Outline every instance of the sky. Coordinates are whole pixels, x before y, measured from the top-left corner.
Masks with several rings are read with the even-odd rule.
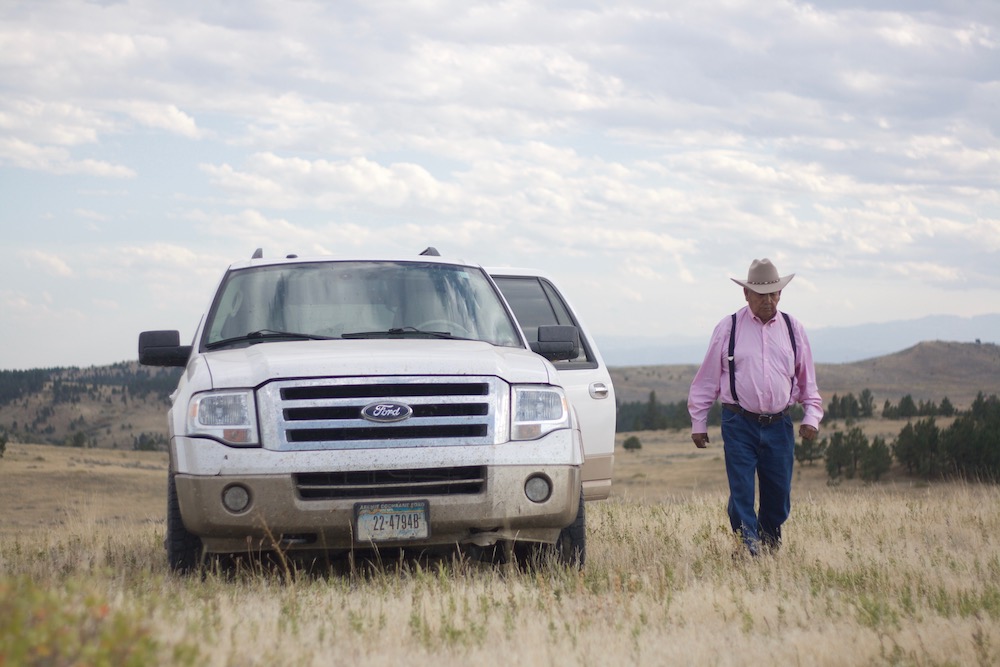
[[[135,359],[139,331],[176,328],[189,340],[223,270],[261,247],[266,255],[408,256],[434,245],[443,255],[491,265],[536,267],[550,272],[594,336],[706,340],[717,321],[745,303],[732,278],[745,278],[752,259],[770,257],[782,275],[795,273],[780,305],[812,329],[952,314],[964,317],[1000,312],[1000,6],[995,0],[844,0],[501,1],[449,0],[130,1],[0,0],[0,369],[102,365]]]

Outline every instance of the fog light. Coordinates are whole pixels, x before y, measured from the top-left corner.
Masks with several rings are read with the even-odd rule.
[[[539,503],[547,501],[551,495],[552,489],[552,485],[550,481],[547,477],[540,475],[531,476],[526,482],[524,488],[527,498],[533,502]]]
[[[240,485],[234,485],[226,488],[223,492],[222,499],[223,503],[227,510],[234,513],[242,512],[247,509],[250,503],[250,495],[248,490],[244,487]]]

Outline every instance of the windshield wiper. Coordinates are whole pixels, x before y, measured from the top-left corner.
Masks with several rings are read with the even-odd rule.
[[[279,340],[331,340],[333,337],[323,335],[281,331],[267,329],[263,329],[243,335],[224,339],[206,344],[206,349],[216,349],[244,342],[252,344],[260,342]]]
[[[341,338],[348,339],[371,338],[388,338],[401,337],[454,339],[465,340],[446,331],[440,331],[424,330],[409,326],[397,328],[391,328],[387,330],[366,331],[345,333],[341,335]]]

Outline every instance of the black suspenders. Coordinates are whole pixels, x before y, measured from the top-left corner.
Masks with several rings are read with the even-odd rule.
[[[728,351],[729,377],[731,393],[733,399],[735,403],[739,403],[736,390],[734,353],[735,349],[735,333],[737,317],[736,312],[732,316],[732,324]],[[797,346],[790,318],[787,313],[781,312],[786,323],[793,351],[793,357],[795,365],[797,365]]]

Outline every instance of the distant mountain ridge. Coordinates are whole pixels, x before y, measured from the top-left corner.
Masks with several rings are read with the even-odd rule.
[[[938,341],[1000,343],[1000,314],[986,314],[967,318],[947,315],[934,315],[918,319],[866,324],[844,327],[829,327],[807,330],[816,363],[848,363],[890,354],[909,348],[925,341]],[[598,336],[597,340],[602,354],[608,366],[623,366],[677,364],[701,364],[707,344],[707,337],[679,337],[654,339],[647,337]]]

